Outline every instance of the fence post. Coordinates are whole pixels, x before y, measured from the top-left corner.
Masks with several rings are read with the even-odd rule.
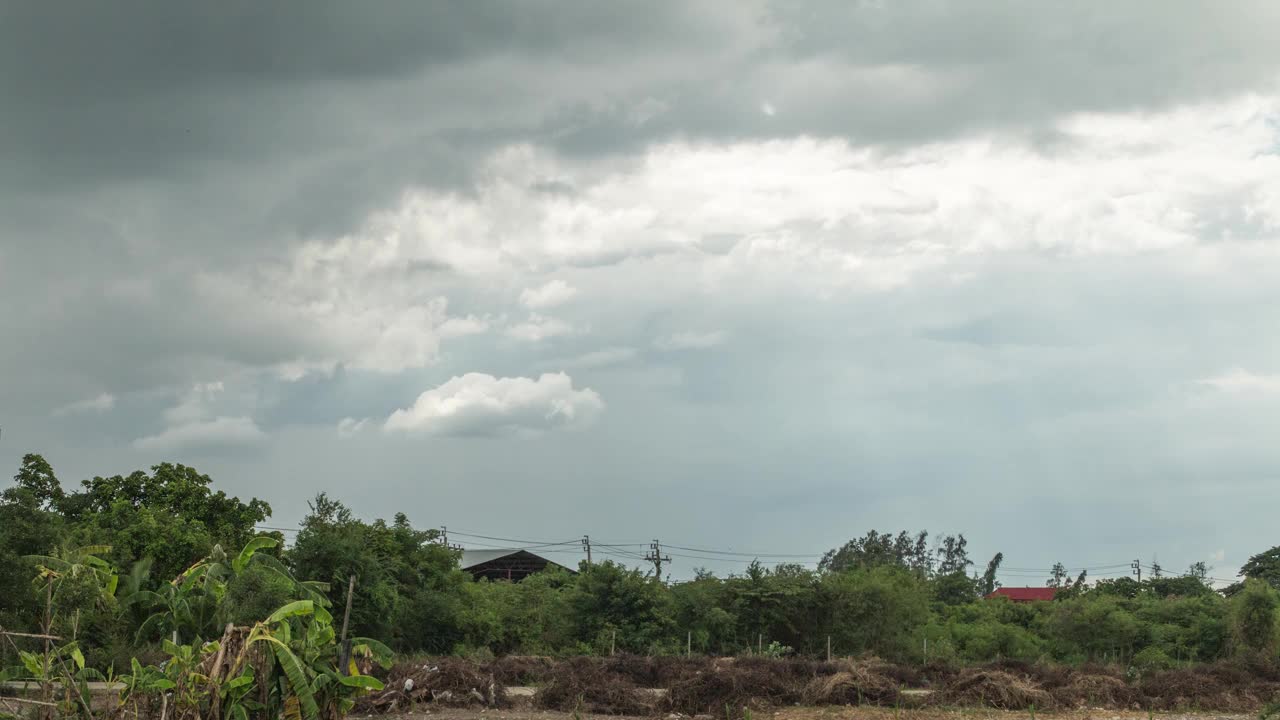
[[[831,637],[829,634],[827,637],[827,662],[832,662],[832,642]]]
[[[691,631],[687,631],[686,656],[687,657],[691,656]]]
[[[611,630],[610,656],[615,655],[616,637],[616,627]]]

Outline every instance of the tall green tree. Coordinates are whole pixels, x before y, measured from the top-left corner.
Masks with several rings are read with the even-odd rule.
[[[1273,657],[1277,647],[1277,607],[1280,603],[1275,589],[1261,580],[1251,578],[1245,582],[1243,589],[1232,598],[1230,615],[1233,640],[1237,651]]]
[[[999,568],[1003,561],[1003,553],[997,552],[988,563],[980,582],[979,592],[984,596],[989,595],[995,591],[999,585],[997,578]]]

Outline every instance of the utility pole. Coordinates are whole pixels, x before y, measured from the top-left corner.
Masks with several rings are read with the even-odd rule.
[[[582,539],[582,544],[585,550],[587,558],[587,562],[588,566],[592,566],[592,559],[591,546],[590,542],[589,535],[584,535]]]
[[[442,543],[446,548],[449,547],[448,537],[447,532],[447,526],[441,525],[441,533]]]
[[[662,554],[659,540],[655,539],[650,546],[651,550],[650,554],[645,557],[645,560],[654,564],[655,568],[655,580],[661,584],[662,578],[661,572],[663,562],[671,562],[671,558]]]
[[[1137,576],[1137,582],[1141,584],[1141,565],[1140,560],[1135,559],[1131,564],[1131,567],[1133,571],[1132,575],[1133,574]]]

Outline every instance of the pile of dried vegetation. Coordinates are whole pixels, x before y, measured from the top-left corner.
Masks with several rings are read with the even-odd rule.
[[[689,715],[708,714],[720,716],[725,713],[738,717],[746,709],[799,703],[803,699],[806,687],[822,672],[835,673],[835,665],[758,657],[719,659],[706,670],[671,684],[665,704],[669,710]]]
[[[385,689],[360,697],[355,707],[355,712],[372,713],[390,713],[404,710],[419,704],[432,703],[453,707],[504,707],[508,705],[505,688],[495,680],[493,674],[472,662],[458,658],[443,657],[428,662],[402,663],[393,666],[384,681]]]
[[[970,669],[961,672],[930,699],[933,703],[954,706],[972,706],[1010,710],[1019,710],[1033,707],[1048,709],[1054,706],[1054,698],[1034,680],[1025,676],[1019,676],[995,669]]]
[[[1219,663],[1212,665],[1170,670],[1153,673],[1142,678],[1137,687],[1142,706],[1155,710],[1250,712],[1258,710],[1280,695],[1280,682],[1235,663]]]
[[[656,699],[654,695],[645,693],[629,678],[608,668],[599,658],[578,657],[560,661],[552,671],[547,684],[539,689],[534,697],[534,705],[542,709],[615,715],[640,715],[652,713],[655,709]]]
[[[520,656],[512,655],[497,658],[488,664],[488,669],[493,675],[496,681],[507,686],[528,686],[539,685],[549,682],[559,661],[550,657],[542,656]]]
[[[898,665],[875,658],[829,662],[752,656],[737,658],[618,656],[561,658],[508,656],[481,665],[453,657],[396,666],[385,676],[386,689],[361,698],[356,710],[367,713],[399,711],[426,702],[452,706],[507,707],[506,686],[537,686],[532,703],[542,709],[614,715],[646,715],[662,712],[740,718],[746,709],[757,710],[788,705],[897,705],[918,696],[904,696],[903,689],[929,687],[934,691],[924,702],[933,706],[980,707],[1010,710],[1096,708],[1182,711],[1254,712],[1280,697],[1280,667],[1229,662],[1150,673],[1131,683],[1120,666],[1081,666],[1005,661],[978,668],[958,669],[939,664],[917,667]]]
[[[891,670],[896,667],[875,659],[842,663],[834,673],[814,677],[806,686],[803,695],[803,703],[815,705],[894,705],[900,701],[900,682]]]

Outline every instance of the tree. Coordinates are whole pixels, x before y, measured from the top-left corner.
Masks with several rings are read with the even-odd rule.
[[[1208,577],[1210,569],[1204,561],[1198,561],[1190,565],[1184,576],[1193,578],[1204,584],[1208,585]]]
[[[881,567],[868,570],[823,575],[820,586],[823,601],[833,621],[829,632],[837,646],[847,653],[870,652],[888,659],[905,659],[915,652],[914,634],[926,624],[929,615],[927,587],[910,572],[899,568]]]
[[[128,567],[139,558],[154,558],[153,575],[164,580],[171,579],[211,552],[214,546],[241,547],[257,534],[254,527],[270,516],[270,505],[255,498],[246,503],[211,488],[212,479],[189,466],[163,463],[153,467],[151,473],[136,471],[127,476],[97,477],[82,482],[83,491],[64,496],[60,506],[66,519],[74,528],[74,539],[80,543],[107,544],[113,547],[112,561],[119,567]]]
[[[1274,588],[1259,579],[1252,578],[1245,581],[1242,591],[1232,598],[1230,616],[1234,644],[1238,652],[1253,653],[1260,655],[1273,655],[1277,645],[1277,606],[1279,602]]]
[[[980,594],[984,596],[989,595],[995,591],[999,586],[997,579],[998,570],[1003,560],[1003,553],[997,552],[989,562],[981,579],[979,590]]]
[[[1051,570],[1051,577],[1048,581],[1048,586],[1055,588],[1063,588],[1069,573],[1066,568],[1061,562],[1056,562]]]
[[[413,529],[404,513],[398,514],[391,525],[380,519],[368,524],[355,518],[346,506],[322,493],[314,498],[288,557],[298,577],[314,578],[329,584],[329,600],[339,608],[344,601],[350,575],[356,576],[351,622],[357,634],[387,638],[400,647],[449,653],[462,638],[457,622],[463,596],[458,586],[469,578],[457,568],[457,552],[438,543],[438,531]]]
[[[978,586],[982,583],[981,579],[968,577],[964,572],[954,572],[949,574],[936,576],[931,582],[936,600],[947,605],[957,605],[972,602],[976,599]]]
[[[29,492],[41,510],[51,510],[56,508],[65,495],[60,483],[49,463],[39,454],[29,453],[24,456],[18,473],[14,476],[15,490]]]
[[[1239,573],[1241,577],[1255,579],[1265,582],[1275,588],[1280,589],[1280,546],[1277,546],[1251,557],[1242,567]]]
[[[938,553],[939,557],[937,572],[942,575],[967,572],[967,568],[973,564],[967,553],[967,541],[962,533],[957,536],[944,536]]]
[[[672,641],[673,613],[666,585],[651,582],[640,570],[626,568],[608,560],[585,568],[570,591],[569,604],[577,625],[576,631],[579,641],[595,647],[598,651],[607,649],[616,630],[617,649],[649,654],[661,648],[663,641]]]
[[[923,579],[932,575],[934,571],[934,554],[929,549],[927,531],[921,531],[913,536],[903,530],[896,535],[871,530],[865,536],[851,540],[839,548],[833,549],[825,553],[819,564],[820,571],[840,572],[857,568],[866,569],[885,566],[899,567],[911,570],[918,577]],[[963,555],[961,569],[970,564],[964,553],[965,542],[962,535],[958,540],[950,537],[944,539],[942,544]],[[956,568],[948,568],[945,572],[954,572]]]
[[[24,457],[22,468],[15,477],[15,485],[0,492],[0,586],[10,590],[0,593],[0,625],[34,630],[33,623],[39,612],[43,600],[28,588],[33,564],[23,557],[53,552],[64,534],[62,518],[50,508],[52,493],[48,479],[53,477],[52,470],[41,456],[28,454]]]

